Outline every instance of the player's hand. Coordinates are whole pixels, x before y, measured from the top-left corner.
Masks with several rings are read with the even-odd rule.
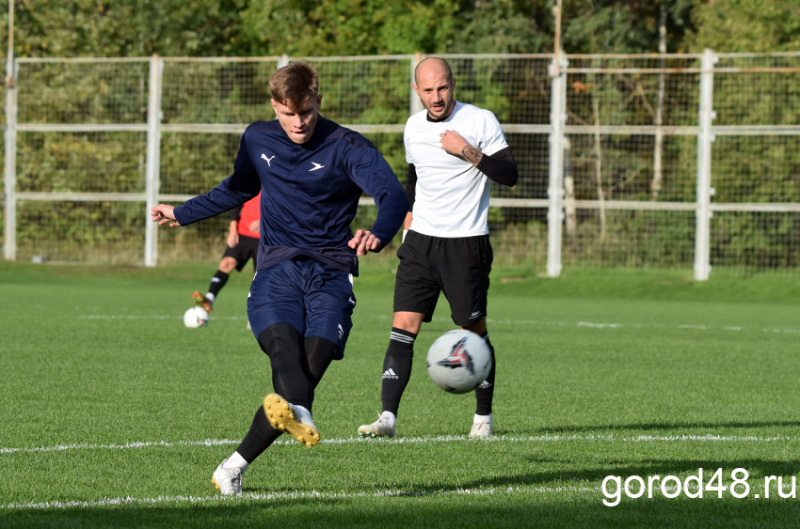
[[[365,255],[370,251],[375,251],[379,249],[381,245],[381,240],[368,230],[364,230],[358,229],[353,238],[348,242],[348,246],[356,251],[357,256]]]
[[[239,236],[238,231],[237,233],[229,234],[226,242],[228,247],[233,248],[235,248],[238,244],[239,240]]]
[[[257,220],[252,222],[251,223],[249,227],[250,231],[254,233],[260,233],[260,221]]]
[[[181,225],[175,218],[174,213],[174,206],[159,204],[151,209],[152,220],[160,225],[168,223],[170,227],[176,227]]]
[[[461,134],[453,130],[447,130],[440,134],[440,141],[443,149],[450,154],[461,156],[463,149],[470,144],[465,140]]]

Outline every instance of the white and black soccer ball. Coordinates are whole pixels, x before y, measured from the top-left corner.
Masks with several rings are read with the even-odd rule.
[[[477,334],[467,330],[459,329],[445,333],[432,344],[427,354],[427,368],[430,377],[436,385],[448,392],[455,393],[466,393],[474,390],[486,379],[491,367],[491,354],[489,348],[483,339]]]
[[[209,320],[208,314],[202,307],[197,306],[189,309],[184,313],[183,321],[185,326],[189,328],[207,327]]]

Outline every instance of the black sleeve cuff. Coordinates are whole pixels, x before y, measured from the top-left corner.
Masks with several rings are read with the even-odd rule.
[[[492,155],[488,155],[484,154],[481,160],[476,167],[490,179],[500,184],[511,187],[515,185],[518,179],[518,170],[512,153],[510,148],[505,148]]]
[[[415,199],[415,190],[416,186],[417,178],[415,167],[413,164],[409,164],[407,177],[405,185],[405,190],[406,194],[409,204],[409,211],[412,211],[413,206]]]

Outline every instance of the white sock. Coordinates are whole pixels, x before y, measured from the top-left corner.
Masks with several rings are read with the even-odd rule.
[[[383,411],[380,417],[382,419],[390,425],[390,427],[394,427],[396,423],[396,417],[394,413],[387,411]]]
[[[223,468],[241,468],[243,474],[249,464],[245,460],[238,452],[234,452],[223,464]]]
[[[486,422],[490,424],[492,424],[493,418],[492,414],[486,415],[481,415],[475,414],[474,417],[473,422]]]
[[[209,292],[205,296],[205,298],[213,304],[215,300],[215,295]]]

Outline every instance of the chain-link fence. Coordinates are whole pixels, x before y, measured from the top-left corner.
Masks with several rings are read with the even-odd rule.
[[[456,98],[494,111],[503,126],[518,163],[521,178],[514,188],[492,185],[491,227],[497,262],[547,271],[551,276],[570,266],[616,266],[693,269],[696,279],[706,279],[711,267],[737,272],[774,271],[795,273],[800,256],[800,168],[798,110],[800,54],[712,54],[698,55],[623,55],[581,56],[523,55],[446,55],[457,79]],[[3,237],[5,259],[150,264],[219,259],[227,226],[226,215],[178,230],[158,229],[149,221],[148,208],[158,202],[179,203],[216,185],[230,173],[242,131],[251,121],[273,119],[267,85],[268,75],[290,58],[153,58],[145,59],[16,59],[13,89],[6,90],[6,132]],[[421,107],[411,88],[412,71],[421,56],[304,57],[319,71],[323,96],[321,114],[365,134],[381,151],[402,181],[406,174],[402,137],[405,118]],[[367,227],[376,213],[365,196],[354,227]]]

